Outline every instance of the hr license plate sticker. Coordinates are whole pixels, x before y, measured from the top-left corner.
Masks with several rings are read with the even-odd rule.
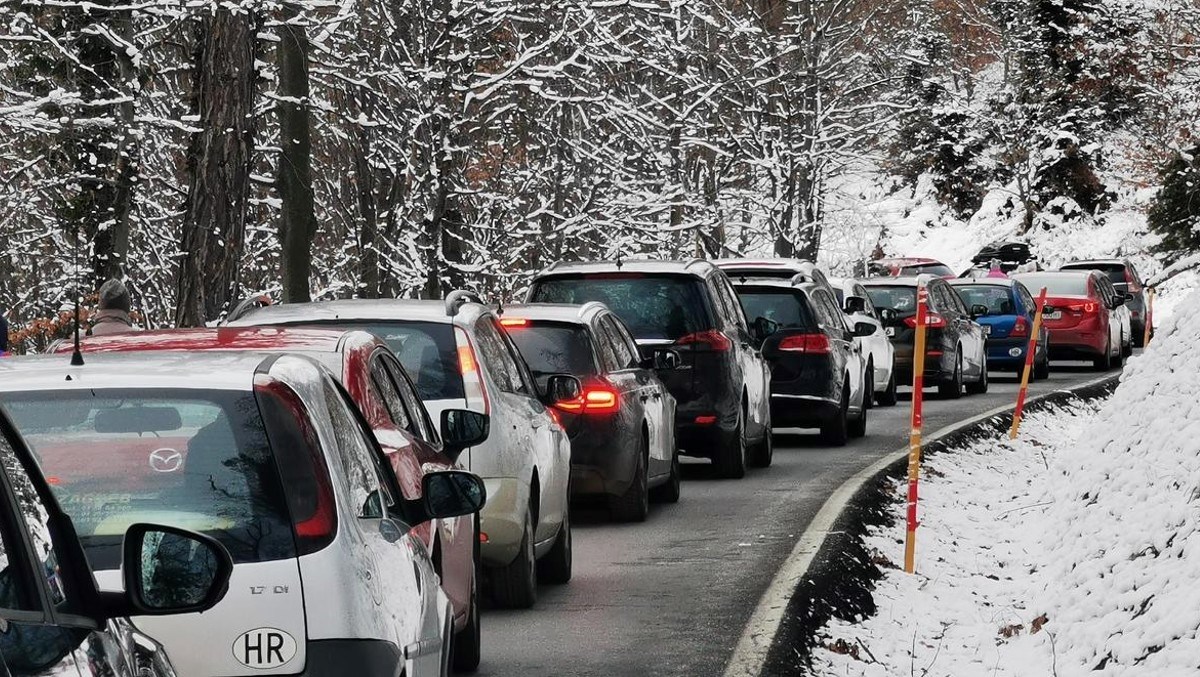
[[[886,327],[885,330],[886,336],[890,337],[894,337],[896,333],[896,331],[895,327]]]

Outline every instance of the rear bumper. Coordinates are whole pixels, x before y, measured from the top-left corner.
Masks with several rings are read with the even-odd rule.
[[[840,414],[841,404],[838,399],[824,396],[805,395],[771,394],[771,405],[772,426],[776,428],[816,428],[826,424]]]
[[[484,478],[488,499],[480,513],[480,528],[482,533],[487,535],[487,540],[480,545],[481,560],[487,566],[505,566],[511,563],[519,553],[521,540],[523,536],[525,514],[529,504],[529,486],[517,478]]]
[[[406,661],[403,650],[390,642],[380,640],[341,639],[337,640],[314,640],[306,643],[306,666],[300,677],[340,677],[344,675],[389,676],[399,674]],[[410,652],[417,652],[412,657],[430,652],[441,652],[440,640],[437,646],[409,647]]]
[[[1028,343],[1028,339],[1014,339],[1002,338],[1000,339],[989,339],[987,343],[987,363],[990,368],[1014,368],[1022,366],[1026,363]]]
[[[628,442],[623,442],[620,431],[615,422],[607,426],[608,430],[598,429],[587,430],[573,438],[571,442],[571,498],[623,494],[632,483],[638,446],[633,438]]]
[[[1090,359],[1103,356],[1107,347],[1108,337],[1107,330],[1103,329],[1095,330],[1051,330],[1051,337],[1049,343],[1050,356],[1055,359],[1074,359],[1083,358]]]
[[[927,355],[923,377],[926,386],[938,384],[952,379],[954,368],[954,355],[943,352],[942,355]],[[914,367],[912,347],[908,347],[902,355],[898,346],[895,360],[896,380],[899,385],[911,386],[913,382]]]

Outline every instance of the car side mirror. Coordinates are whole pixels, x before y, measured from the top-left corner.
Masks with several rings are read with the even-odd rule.
[[[426,520],[433,519],[447,519],[480,512],[486,502],[486,488],[482,479],[472,473],[457,470],[433,472],[425,475],[422,482],[422,511]]]
[[[856,296],[846,296],[843,309],[846,314],[866,313],[866,302],[864,298]]]
[[[971,315],[973,319],[985,316],[989,314],[989,310],[987,306],[981,304],[977,304],[970,307]]]
[[[129,526],[124,538],[122,570],[128,615],[169,615],[202,612],[211,609],[223,599],[228,590],[233,562],[228,550],[214,538],[187,530],[169,526],[139,523]]]
[[[485,441],[490,433],[490,419],[488,415],[465,409],[448,409],[441,412],[440,425],[440,434],[442,441],[444,454],[456,462],[465,449],[478,445]]]
[[[649,357],[643,358],[640,362],[641,368],[663,371],[672,371],[678,369],[682,362],[679,354],[674,350],[667,348],[655,348]]]
[[[858,322],[854,324],[853,333],[854,337],[867,337],[873,335],[877,329],[874,324],[866,322]]]
[[[753,321],[750,328],[754,339],[760,342],[778,331],[779,327],[779,323],[771,319],[759,316]]]
[[[546,379],[543,397],[544,404],[552,404],[576,400],[582,396],[582,385],[578,378],[565,374],[553,374]]]

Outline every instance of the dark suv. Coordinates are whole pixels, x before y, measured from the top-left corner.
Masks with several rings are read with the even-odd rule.
[[[918,286],[921,280],[927,285],[928,295],[927,341],[924,377],[926,385],[937,385],[941,397],[957,398],[962,395],[964,383],[969,394],[987,393],[989,383],[986,362],[986,340],[983,328],[974,318],[987,314],[987,306],[967,309],[963,301],[944,279],[924,276],[865,280],[863,283],[875,307],[892,311],[885,314],[885,330],[895,345],[895,366],[899,383],[912,386]]]
[[[659,370],[659,375],[677,401],[676,431],[682,454],[712,459],[722,477],[741,478],[748,464],[762,466],[769,462],[772,442],[768,392],[770,372],[757,347],[765,331],[762,327],[750,328],[727,276],[708,261],[638,261],[556,264],[535,276],[527,297],[528,302],[579,304],[599,300],[619,316],[634,337],[644,358],[653,358],[657,349],[668,348],[680,356],[679,368]]]
[[[771,397],[772,424],[779,427],[819,428],[824,441],[835,446],[844,446],[849,437],[860,437],[866,434],[867,411],[872,397],[860,342],[854,338],[874,333],[876,326],[866,324],[851,330],[844,314],[828,289],[816,282],[767,279],[745,279],[735,285],[746,315],[767,320],[774,331],[763,340],[762,351],[772,368]]]
[[[1118,291],[1130,295],[1126,305],[1129,309],[1133,343],[1137,347],[1143,347],[1147,325],[1153,337],[1153,318],[1146,299],[1146,287],[1133,264],[1127,260],[1113,259],[1095,260],[1075,261],[1062,266],[1061,270],[1097,270],[1106,275]]]

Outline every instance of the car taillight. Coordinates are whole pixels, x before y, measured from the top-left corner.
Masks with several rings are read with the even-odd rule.
[[[1129,268],[1125,268],[1124,274],[1129,293],[1141,293],[1141,288]]]
[[[581,394],[575,399],[557,402],[554,406],[565,411],[578,414],[602,414],[613,413],[619,410],[620,404],[620,397],[618,392],[610,386],[602,384],[590,384],[583,387]]]
[[[1027,337],[1029,334],[1029,323],[1025,316],[1018,316],[1013,328],[1010,333],[1010,337]]]
[[[933,313],[926,314],[926,328],[942,328],[946,327],[946,319],[940,315]],[[915,328],[917,325],[916,315],[905,318],[904,323],[911,328]]]
[[[477,354],[469,338],[463,329],[455,326],[455,334],[460,374],[462,378],[465,398],[467,407],[485,415],[490,414],[490,406],[479,365]]]
[[[1076,303],[1067,305],[1067,309],[1077,313],[1082,312],[1082,313],[1091,314],[1096,312],[1098,308],[1098,304],[1094,302],[1088,302],[1084,303]]]
[[[530,323],[527,318],[500,318],[500,324],[507,329],[512,328],[523,328],[528,327]]]
[[[807,334],[796,334],[784,337],[779,344],[779,351],[796,352],[808,354],[829,354],[831,350],[831,344],[828,337],[822,333],[811,333]]]
[[[296,393],[285,384],[264,374],[255,376],[255,390],[264,422],[280,474],[292,520],[298,555],[305,555],[319,551],[333,541],[337,528],[336,502],[321,446],[305,405]]]
[[[718,352],[722,352],[729,351],[732,347],[732,341],[720,331],[715,329],[686,335],[676,341],[676,345],[687,345],[704,346],[713,351]]]

